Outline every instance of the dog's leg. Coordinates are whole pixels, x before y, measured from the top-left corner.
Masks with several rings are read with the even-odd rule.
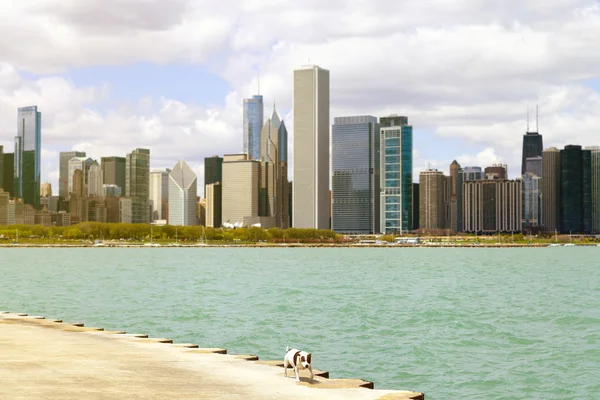
[[[312,369],[312,365],[309,365],[309,370],[311,375],[310,380],[311,378],[311,382],[314,378],[314,374]]]
[[[287,376],[287,371],[289,364],[287,358],[285,358],[284,361],[284,376],[287,377],[288,375]]]
[[[296,366],[294,369],[296,381],[299,382],[300,382],[299,373],[298,374],[298,369]]]

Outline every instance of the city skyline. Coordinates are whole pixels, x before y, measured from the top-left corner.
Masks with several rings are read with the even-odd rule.
[[[0,69],[0,143],[8,153],[15,133],[14,109],[36,103],[43,113],[42,179],[58,187],[58,151],[79,150],[98,160],[103,156],[125,156],[119,148],[149,147],[154,157],[152,168],[172,167],[178,158],[186,159],[202,181],[202,161],[210,155],[237,152],[242,148],[242,100],[255,94],[260,74],[260,91],[268,108],[275,101],[293,139],[291,71],[309,60],[332,71],[330,126],[335,116],[408,114],[415,129],[415,180],[428,163],[439,170],[456,158],[461,165],[487,165],[496,161],[508,164],[510,177],[520,170],[520,137],[525,133],[527,104],[539,104],[539,130],[544,136],[544,147],[562,147],[568,143],[589,145],[600,123],[598,64],[593,38],[599,33],[597,2],[592,1],[508,5],[500,12],[488,12],[459,3],[431,9],[425,1],[408,7],[386,3],[356,4],[341,14],[317,5],[300,20],[293,18],[297,5],[284,4],[274,9],[258,3],[254,9],[229,7],[225,10],[200,8],[191,1],[181,0],[176,4],[154,1],[151,14],[132,2],[126,2],[125,12],[138,22],[131,24],[91,2],[81,6],[80,12],[90,11],[106,24],[122,28],[117,38],[128,38],[124,48],[106,45],[117,39],[114,33],[97,28],[97,21],[74,19],[68,7],[55,7],[45,15],[30,13],[26,0],[5,10],[4,17],[21,23],[6,35],[22,41],[26,32],[34,32],[26,41],[39,44],[35,52],[22,52],[7,42],[0,45],[4,57]],[[545,44],[577,42],[577,49]],[[322,24],[331,17],[337,24]]]

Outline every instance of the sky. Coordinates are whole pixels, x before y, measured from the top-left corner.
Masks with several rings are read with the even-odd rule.
[[[5,3],[0,18],[0,143],[9,153],[15,146],[17,107],[37,105],[42,113],[42,181],[49,181],[57,192],[59,151],[79,150],[99,161],[102,156],[122,156],[138,147],[151,149],[151,169],[170,167],[183,158],[198,175],[198,193],[203,194],[203,157],[242,152],[242,102],[260,90],[265,102],[265,116],[270,115],[274,104],[290,132],[290,174],[293,178],[293,70],[310,63],[331,71],[331,117],[355,115],[406,115],[413,126],[415,182],[421,170],[431,167],[447,172],[454,158],[463,166],[507,163],[511,179],[519,176],[523,133],[527,130],[527,110],[530,110],[530,130],[535,130],[535,106],[539,105],[539,132],[543,135],[544,147],[563,147],[568,144],[600,145],[600,2],[592,0],[308,0],[293,2],[281,0],[111,0],[109,8],[104,0],[21,0]]]

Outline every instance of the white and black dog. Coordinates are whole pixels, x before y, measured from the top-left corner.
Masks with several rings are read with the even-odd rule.
[[[289,349],[289,347],[286,347],[286,353],[284,359],[284,373],[287,378],[287,369],[289,366],[293,367],[295,374],[296,381],[299,382],[300,381],[299,376],[298,369],[309,369],[311,381],[315,377],[312,369],[311,354],[297,349]]]

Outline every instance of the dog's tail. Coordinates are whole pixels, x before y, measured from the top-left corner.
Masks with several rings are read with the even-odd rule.
[[[286,346],[286,354],[289,350],[289,346]]]

